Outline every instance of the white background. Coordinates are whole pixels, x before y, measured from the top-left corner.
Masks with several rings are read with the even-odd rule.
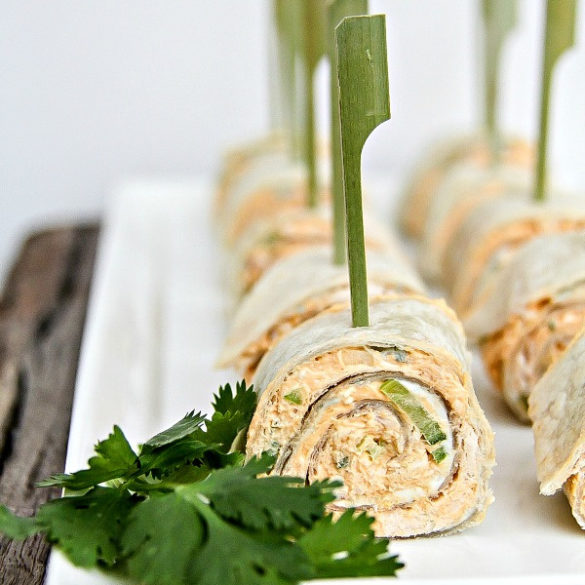
[[[214,172],[226,147],[264,132],[268,127],[268,32],[271,6],[268,0],[1,0],[0,29],[0,281],[21,238],[31,228],[66,220],[98,217],[102,212],[109,186],[130,175],[183,176]],[[405,175],[433,140],[474,128],[480,119],[478,56],[478,0],[370,0],[370,13],[387,13],[392,121],[375,131],[364,155],[367,168]],[[521,0],[521,24],[506,48],[502,116],[506,128],[529,137],[535,133],[543,1]],[[585,182],[585,53],[582,46],[561,65],[553,105],[552,155],[557,178],[565,185],[583,189]],[[320,116],[325,129],[327,67],[319,68]],[[580,7],[580,38],[585,24],[584,7]]]

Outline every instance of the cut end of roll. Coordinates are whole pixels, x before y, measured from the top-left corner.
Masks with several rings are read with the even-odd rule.
[[[270,450],[277,458],[273,473],[303,477],[308,483],[332,477],[344,482],[330,510],[337,515],[349,508],[368,512],[374,519],[376,535],[402,538],[455,532],[480,522],[493,498],[487,482],[494,464],[493,435],[471,389],[460,328],[443,304],[414,297],[373,302],[372,318],[379,328],[347,329],[348,311],[337,306],[298,328],[266,355],[254,379],[260,394],[259,405],[249,430],[247,452],[249,458]],[[278,372],[270,371],[273,351],[278,353]],[[300,339],[305,337],[304,349],[298,348]],[[315,342],[305,338],[312,334]]]

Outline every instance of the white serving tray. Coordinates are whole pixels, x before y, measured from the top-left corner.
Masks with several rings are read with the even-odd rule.
[[[212,182],[205,178],[173,181],[147,180],[129,182],[117,189],[111,198],[102,232],[77,381],[66,467],[69,472],[84,467],[96,441],[107,436],[114,424],[121,425],[133,446],[176,421],[192,409],[209,412],[211,397],[221,383],[237,381],[233,373],[212,369],[226,330],[226,283],[221,274],[221,252],[211,222]],[[497,466],[491,483],[496,499],[482,525],[455,536],[394,542],[391,549],[407,563],[399,578],[413,585],[540,585],[585,585],[585,536],[575,523],[563,495],[548,498],[538,495],[531,430],[516,423],[498,398],[489,389],[478,363],[474,383],[481,402],[496,432]],[[72,567],[59,553],[52,553],[46,585],[113,585],[120,582]],[[387,579],[338,580],[338,584],[388,583]]]

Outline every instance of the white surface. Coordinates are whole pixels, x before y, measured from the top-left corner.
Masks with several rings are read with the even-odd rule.
[[[211,397],[221,383],[236,380],[228,373],[211,369],[225,332],[217,249],[209,223],[210,183],[201,180],[176,182],[147,181],[130,183],[117,191],[111,202],[101,243],[79,371],[67,463],[69,472],[84,467],[96,440],[105,437],[115,423],[121,425],[134,445],[172,423],[192,409],[209,412]],[[401,580],[420,585],[474,584],[479,585],[564,585],[585,583],[585,536],[578,528],[562,495],[547,498],[538,495],[531,430],[515,422],[500,400],[489,391],[481,370],[477,368],[476,385],[481,401],[496,432],[497,462],[492,484],[496,498],[483,525],[450,537],[395,542],[391,547],[408,565],[400,574]],[[115,581],[71,567],[60,555],[52,554],[47,585],[113,585]],[[382,583],[388,580],[355,580],[350,583]]]
[[[107,186],[122,175],[145,173],[193,174],[213,171],[227,145],[262,134],[268,126],[268,46],[269,0],[89,0],[1,0],[0,29],[0,282],[21,235],[35,225],[102,214]],[[371,13],[387,13],[392,122],[376,131],[365,151],[366,166],[384,171],[409,169],[438,137],[452,136],[479,123],[478,87],[478,0],[370,0]],[[521,0],[521,25],[504,53],[503,122],[506,128],[532,137],[537,123],[536,109],[543,0]],[[563,184],[585,185],[585,49],[582,43],[577,55],[563,65],[552,109],[551,153]],[[320,127],[327,127],[326,68],[319,69]],[[581,39],[585,18],[585,10],[580,10]]]

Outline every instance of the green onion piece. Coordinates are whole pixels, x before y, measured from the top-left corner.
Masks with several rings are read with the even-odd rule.
[[[337,460],[336,467],[339,469],[344,469],[348,467],[349,465],[349,458],[348,456],[344,456]]]
[[[575,39],[576,7],[576,0],[547,0],[546,28],[543,57],[543,65],[540,110],[540,121],[537,165],[536,170],[536,181],[534,199],[538,202],[543,202],[545,198],[547,167],[547,154],[550,94],[552,78],[555,66],[558,60],[565,51],[574,45]]]
[[[396,347],[392,351],[392,356],[397,362],[402,363],[406,363],[408,358],[408,352],[402,349]]]
[[[442,462],[447,456],[447,454],[443,446],[439,447],[439,448],[432,452],[432,456],[435,462],[438,463]]]
[[[385,19],[384,15],[347,17],[336,27],[337,63],[337,75],[339,87],[339,97],[344,189],[346,217],[349,274],[351,298],[352,322],[354,327],[368,326],[369,320],[367,282],[362,203],[361,170],[361,156],[366,139],[376,127],[390,118],[390,107],[388,73]]]
[[[284,396],[285,399],[290,402],[294,404],[298,405],[302,404],[302,398],[301,389],[299,388],[291,391],[291,392]]]
[[[448,438],[445,433],[437,422],[432,419],[427,411],[412,394],[411,392],[395,379],[391,379],[384,382],[380,388],[383,393],[410,418],[413,423],[419,430],[427,442],[431,445],[435,444]]]

